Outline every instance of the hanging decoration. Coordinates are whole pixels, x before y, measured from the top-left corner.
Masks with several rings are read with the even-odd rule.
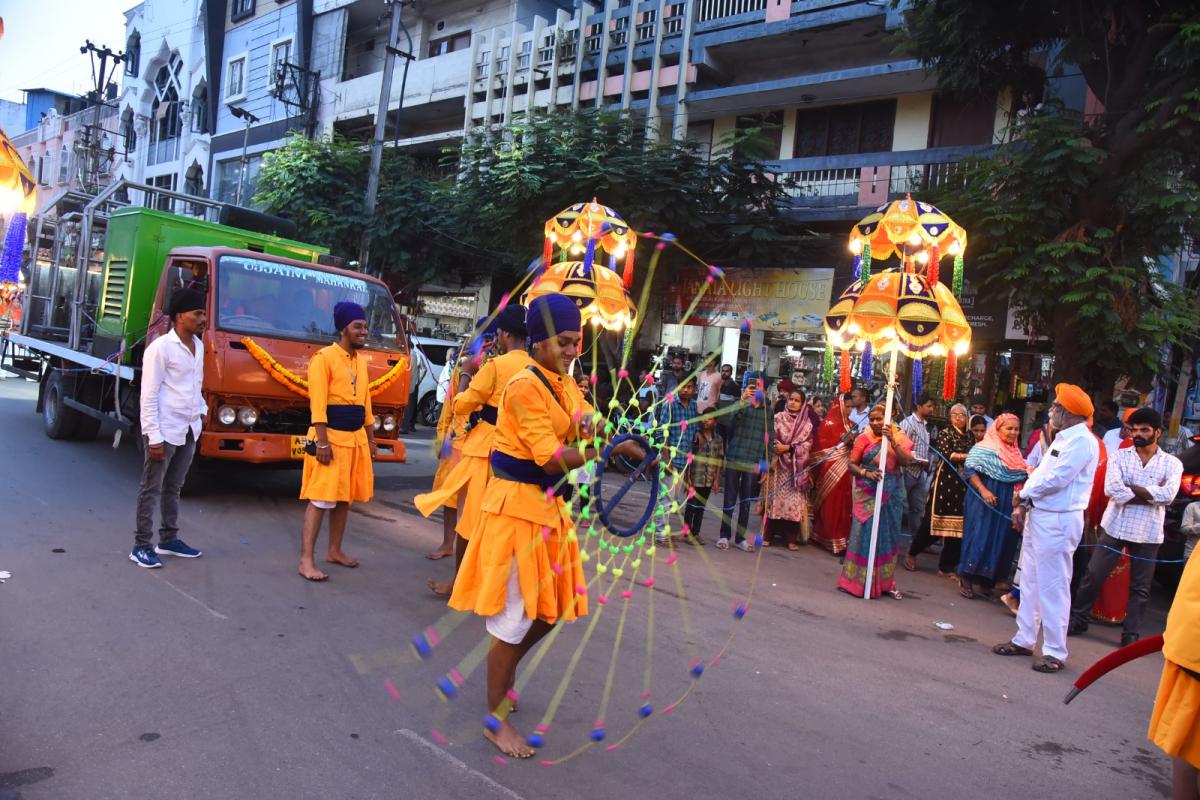
[[[912,401],[915,406],[924,391],[924,367],[922,358],[917,358],[913,360],[912,369]]]
[[[863,383],[868,387],[872,383],[873,375],[873,349],[870,342],[866,342],[862,352],[862,360],[860,370]]]
[[[841,350],[840,359],[840,373],[839,388],[842,395],[850,391],[852,387],[851,364],[850,353],[848,349]]]
[[[247,336],[240,340],[250,354],[274,380],[298,396],[309,398],[308,379],[292,372],[282,365],[251,337]],[[408,357],[400,356],[392,367],[369,383],[368,389],[372,397],[378,396],[399,379],[407,370],[409,366]]]
[[[832,381],[834,369],[834,350],[832,342],[827,338],[824,354],[823,367],[823,381],[828,383]]]
[[[543,256],[544,264],[548,266],[552,263],[555,247],[560,250],[563,260],[578,260],[567,256],[584,256],[585,271],[590,271],[598,249],[616,260],[625,259],[623,282],[627,289],[632,287],[635,251],[637,242],[637,235],[615,210],[601,204],[594,198],[589,202],[583,202],[572,205],[552,217],[545,223]]]
[[[0,129],[0,220],[7,220],[3,248],[0,252],[0,319],[7,319],[7,327],[19,328],[22,302],[22,291],[20,269],[25,245],[28,216],[34,212],[36,207],[36,183],[16,148]]]

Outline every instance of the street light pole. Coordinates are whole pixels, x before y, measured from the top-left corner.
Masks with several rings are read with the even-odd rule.
[[[242,196],[247,168],[248,139],[251,125],[258,122],[259,118],[243,108],[231,106],[229,111],[237,118],[243,119],[245,124],[242,150],[237,187],[235,192],[234,205],[241,206]]]
[[[379,100],[375,115],[373,138],[365,201],[367,218],[373,215],[377,204],[379,181],[388,105],[390,96],[395,59],[395,45],[398,35],[403,2],[399,0],[391,0],[390,5],[391,16]],[[370,231],[369,225],[363,232],[359,260],[364,269],[369,269]]]

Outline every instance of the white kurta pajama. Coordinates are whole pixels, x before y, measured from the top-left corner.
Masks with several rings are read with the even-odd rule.
[[[1021,601],[1013,644],[1033,650],[1036,645],[1039,627],[1043,636],[1043,654],[1064,661],[1067,657],[1067,630],[1071,607],[1070,587],[1074,553],[1082,537],[1085,511],[1088,505],[1099,460],[1099,444],[1086,425],[1081,423],[1059,432],[1020,493],[1021,498],[1032,502],[1025,528],[1021,554]]]

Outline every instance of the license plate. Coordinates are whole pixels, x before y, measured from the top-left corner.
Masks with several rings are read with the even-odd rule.
[[[305,448],[307,444],[307,438],[299,436],[293,436],[291,439],[291,444],[290,457],[293,459],[302,459],[305,455]]]

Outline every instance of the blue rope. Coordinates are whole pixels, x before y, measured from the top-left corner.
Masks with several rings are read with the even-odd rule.
[[[609,515],[629,490],[654,462],[656,457],[654,450],[646,439],[638,435],[630,433],[621,433],[612,439],[598,459],[592,485],[593,498],[595,498],[599,521],[608,532],[618,537],[627,538],[640,532],[651,520],[658,500],[659,492],[659,469],[651,470],[649,498],[647,505],[640,519],[629,528],[618,528],[609,520]],[[637,442],[646,452],[646,456],[637,467],[633,475],[627,478],[607,504],[603,500],[603,486],[602,482],[605,465],[611,456],[612,451],[618,444],[630,440]]]

